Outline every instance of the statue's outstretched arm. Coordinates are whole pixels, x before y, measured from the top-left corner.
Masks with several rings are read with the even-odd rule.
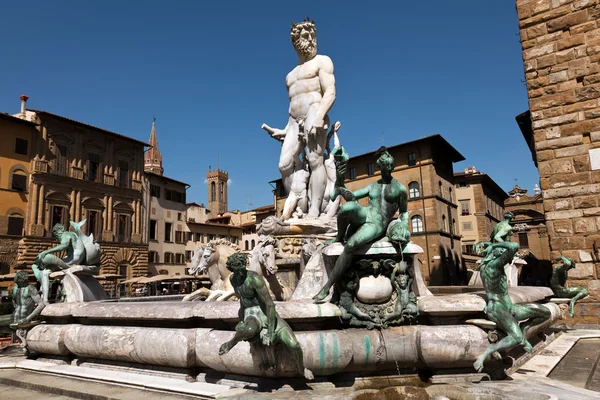
[[[367,197],[369,194],[371,184],[369,186],[359,189],[353,192],[352,192],[356,200],[357,199]]]

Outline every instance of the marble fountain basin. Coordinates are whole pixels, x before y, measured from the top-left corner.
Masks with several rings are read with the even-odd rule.
[[[27,335],[28,346],[33,353],[71,358],[85,358],[168,367],[197,368],[227,373],[260,377],[290,377],[296,374],[290,357],[279,357],[279,367],[273,371],[264,371],[259,368],[260,358],[247,342],[241,342],[223,357],[218,355],[219,345],[232,338],[238,318],[238,302],[179,302],[125,303],[100,301],[85,303],[66,303],[49,305],[42,312],[44,323],[33,328]],[[453,323],[441,325],[424,324],[392,327],[382,330],[348,327],[342,324],[338,307],[329,303],[317,305],[309,301],[276,302],[276,307],[280,316],[288,321],[303,349],[304,365],[320,377],[343,372],[374,373],[406,368],[444,369],[449,368],[471,368],[475,359],[489,344],[487,331],[477,326],[462,322],[469,318],[482,318],[486,295],[482,292],[464,294],[420,297],[417,301],[422,318],[429,323],[448,317]],[[552,294],[549,289],[538,287],[516,287],[509,289],[509,294],[515,303],[539,302],[547,306],[552,314],[551,319],[529,331],[530,336],[548,327],[559,318],[560,311],[557,305],[546,301]]]

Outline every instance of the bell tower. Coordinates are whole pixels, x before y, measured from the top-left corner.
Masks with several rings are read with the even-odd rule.
[[[151,133],[149,141],[150,147],[146,153],[145,158],[144,167],[144,171],[153,173],[159,175],[163,175],[164,171],[162,164],[162,155],[159,150],[158,145],[158,140],[156,135],[155,122],[156,118],[153,119]]]
[[[214,170],[210,170],[207,172],[208,192],[208,208],[211,214],[210,217],[214,217],[224,213],[228,210],[227,184],[228,180],[228,172],[219,169]]]

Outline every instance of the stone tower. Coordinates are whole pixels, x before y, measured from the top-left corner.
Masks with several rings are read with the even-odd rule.
[[[145,156],[144,171],[154,173],[154,174],[163,175],[164,170],[162,166],[162,155],[159,150],[158,143],[155,126],[155,119],[153,120],[150,138],[148,143],[153,147],[150,147]]]
[[[228,173],[219,169],[214,170],[210,170],[207,172],[208,192],[208,208],[211,214],[210,217],[214,217],[224,213],[228,210],[227,189]]]

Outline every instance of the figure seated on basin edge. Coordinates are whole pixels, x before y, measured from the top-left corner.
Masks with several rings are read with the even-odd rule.
[[[375,154],[381,170],[381,179],[364,188],[352,192],[346,188],[343,183],[348,157],[343,148],[339,147],[333,150],[336,161],[336,168],[338,176],[336,186],[331,195],[333,200],[340,194],[346,199],[346,203],[342,205],[337,217],[338,232],[336,237],[332,242],[344,242],[344,238],[348,236],[343,251],[337,260],[327,282],[314,298],[316,303],[323,302],[332,286],[340,279],[349,265],[356,250],[362,246],[377,241],[387,235],[392,240],[400,242],[403,247],[408,242],[410,235],[408,227],[407,194],[406,188],[391,176],[394,166],[394,160],[385,147],[381,147]],[[369,196],[369,202],[367,206],[361,206],[357,200]],[[391,221],[398,210],[399,216],[396,221]]]
[[[302,349],[294,333],[286,321],[279,316],[263,278],[255,272],[246,269],[247,259],[243,253],[235,253],[228,257],[226,263],[227,269],[232,272],[229,278],[236,294],[240,300],[239,316],[241,321],[236,325],[234,338],[222,344],[219,350],[219,355],[223,355],[229,352],[239,341],[260,341],[267,349],[269,368],[276,369],[276,361],[273,353],[275,344],[281,343],[289,350],[295,363],[296,369],[299,374],[310,380],[314,379],[313,373],[303,366],[303,356]]]
[[[575,313],[574,308],[577,301],[589,295],[588,289],[581,287],[564,287],[568,278],[568,271],[573,268],[575,268],[575,264],[572,258],[562,256],[554,260],[557,263],[562,261],[562,264],[554,266],[551,281],[551,288],[553,291],[554,295],[560,298],[567,298],[571,299],[569,303],[569,313],[570,317],[574,317]]]
[[[74,228],[74,232],[66,231],[62,224],[56,224],[53,228],[53,235],[60,243],[58,246],[41,252],[37,257],[32,269],[36,278],[41,284],[41,288],[43,295],[43,302],[48,305],[49,285],[49,277],[52,272],[57,271],[66,270],[73,273],[81,272],[94,274],[99,272],[100,256],[101,254],[99,244],[93,241],[93,235],[87,236],[81,231],[81,227],[85,224],[86,220],[76,223],[70,220],[70,225]],[[52,254],[65,250],[67,253],[66,257],[62,259]]]
[[[474,367],[479,373],[483,368],[483,364],[486,358],[497,351],[510,348],[519,344],[523,344],[526,351],[531,353],[532,347],[527,338],[527,332],[530,328],[543,322],[550,318],[551,314],[550,310],[542,305],[534,303],[513,304],[508,294],[507,277],[503,266],[512,260],[519,248],[519,243],[502,241],[497,243],[480,242],[475,245],[475,251],[484,257],[481,262],[479,268],[487,299],[487,303],[484,310],[488,318],[497,324],[498,328],[505,332],[506,336],[496,343],[490,344],[474,363]],[[520,327],[519,321],[528,320]]]

